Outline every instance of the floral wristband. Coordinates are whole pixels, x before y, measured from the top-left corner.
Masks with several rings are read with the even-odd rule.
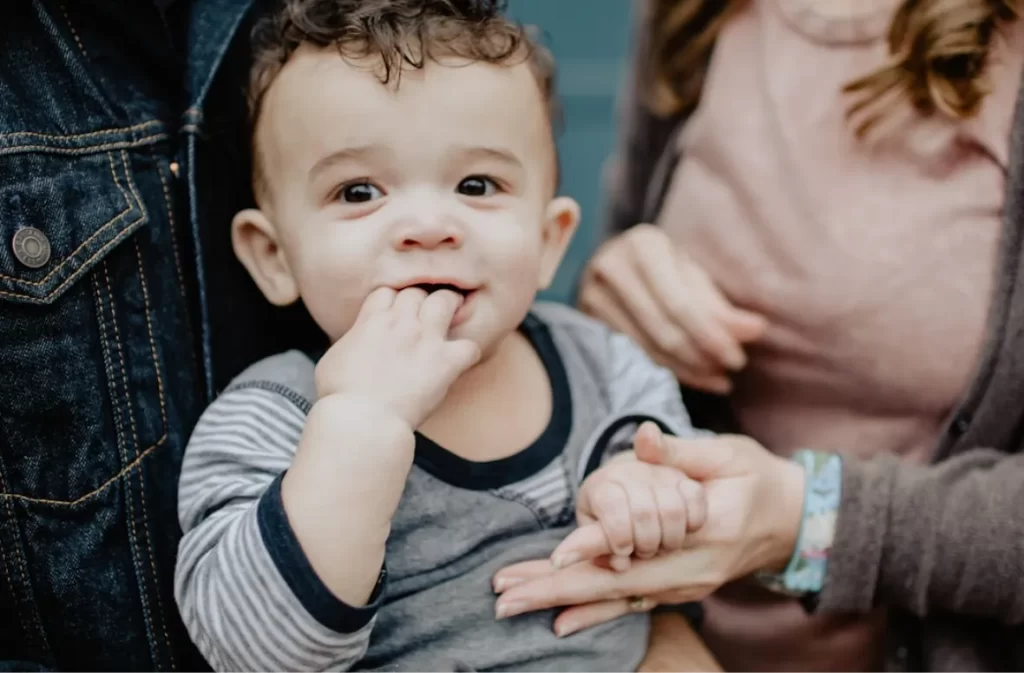
[[[762,584],[771,590],[789,595],[800,596],[819,593],[824,585],[829,554],[835,533],[838,510],[841,501],[842,459],[839,455],[805,450],[801,450],[792,455],[792,460],[802,465],[805,470],[806,485],[800,530],[794,552],[785,570],[781,574],[759,573],[757,577]]]

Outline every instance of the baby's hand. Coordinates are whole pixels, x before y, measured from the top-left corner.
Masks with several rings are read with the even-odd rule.
[[[702,486],[677,469],[661,465],[651,465],[636,458],[648,452],[661,452],[661,430],[653,423],[644,423],[638,431],[634,443],[634,452],[618,456],[584,480],[577,501],[577,516],[579,528],[569,535],[554,551],[551,558],[556,567],[564,567],[582,561],[610,555],[609,565],[616,570],[628,569],[630,557],[649,558],[662,551],[672,551],[680,549],[688,532],[694,532],[704,524],[706,513],[706,499]]]
[[[413,429],[417,428],[442,401],[452,383],[479,360],[480,350],[476,344],[467,340],[448,340],[447,335],[454,316],[463,299],[454,292],[443,290],[427,294],[423,289],[412,287],[397,292],[389,288],[379,288],[368,296],[353,327],[329,349],[316,367],[315,382],[319,398],[334,394],[356,397],[396,414]]]

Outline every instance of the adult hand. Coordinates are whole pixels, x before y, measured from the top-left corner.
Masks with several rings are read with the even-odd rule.
[[[704,269],[675,245],[661,228],[641,223],[601,245],[585,272],[580,285],[580,309],[634,339],[658,363],[672,370],[683,383],[693,388],[723,394],[732,390],[729,373],[742,369],[747,361],[743,346],[760,338],[766,330],[766,320],[758,314],[735,307],[716,286]]]
[[[555,620],[555,633],[565,635],[621,616],[631,611],[649,610],[661,603],[675,604],[702,599],[726,583],[762,569],[781,570],[791,556],[799,530],[804,494],[804,470],[797,464],[774,455],[749,438],[738,436],[720,436],[695,439],[664,437],[658,462],[675,467],[704,484],[707,501],[706,523],[696,532],[687,537],[680,551],[663,553],[649,559],[634,559],[629,569],[619,573],[609,567],[599,548],[583,543],[573,548],[560,547],[557,552],[561,559],[570,554],[586,560],[558,569],[547,559],[519,563],[502,569],[494,577],[494,589],[500,595],[495,608],[498,619],[543,609],[567,607]]]

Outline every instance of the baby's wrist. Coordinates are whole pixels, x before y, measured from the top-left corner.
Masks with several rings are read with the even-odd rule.
[[[411,426],[397,414],[371,400],[347,395],[328,395],[315,403],[307,416],[301,440],[290,471],[300,471],[312,484],[325,478],[329,484],[337,484],[339,479],[345,481],[370,479],[372,483],[382,486],[398,483],[403,484],[412,462],[415,450],[415,437]]]
[[[336,428],[346,433],[350,433],[353,427],[362,427],[378,429],[383,433],[393,433],[397,435],[412,434],[414,429],[411,423],[397,410],[370,397],[351,393],[336,392],[323,396],[314,405],[309,417],[316,415],[322,416],[330,428]]]

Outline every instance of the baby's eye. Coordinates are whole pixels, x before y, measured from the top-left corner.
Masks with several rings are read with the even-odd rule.
[[[341,191],[339,196],[341,200],[347,203],[365,203],[382,197],[383,193],[381,189],[371,183],[365,182],[347,184]]]
[[[493,180],[484,176],[469,176],[461,181],[457,188],[458,193],[468,196],[477,197],[490,196],[498,191],[498,186]]]

